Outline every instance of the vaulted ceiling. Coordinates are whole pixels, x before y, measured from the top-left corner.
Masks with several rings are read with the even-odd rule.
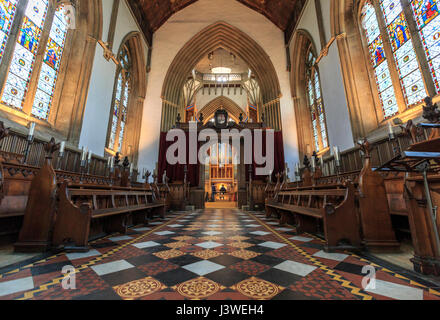
[[[136,17],[148,40],[151,41],[152,34],[164,24],[173,14],[198,0],[128,0],[129,3]],[[283,31],[285,32],[287,38],[291,34],[306,0],[235,0],[264,15]]]

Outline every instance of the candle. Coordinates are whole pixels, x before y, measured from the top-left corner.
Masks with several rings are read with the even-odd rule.
[[[133,172],[134,166],[132,162],[130,165],[130,174],[134,173]]]
[[[88,152],[88,148],[86,146],[85,150],[83,147],[82,160],[83,161],[85,161],[87,157]]]
[[[65,149],[65,144],[66,144],[64,140],[62,143],[61,141],[60,151],[59,151],[62,155],[64,153]]]
[[[316,159],[313,155],[311,158],[312,158],[312,168],[314,169],[316,165],[316,161],[315,163]]]
[[[339,162],[340,160],[340,156],[339,147],[337,146],[336,145],[333,149],[335,160],[335,161]]]
[[[388,129],[389,135],[390,137],[394,137],[394,132],[393,127],[390,121],[388,124]]]
[[[114,158],[113,155],[110,159],[110,168],[112,168],[113,170],[114,166]]]
[[[111,158],[109,155],[107,163],[107,167],[110,167],[111,165]]]
[[[298,163],[296,163],[296,175],[300,176],[299,175],[300,171],[300,164]]]
[[[324,166],[324,161],[323,157],[320,158],[320,163],[322,169]]]
[[[88,157],[88,161],[91,162],[92,158],[92,152],[89,152]]]
[[[33,122],[32,121],[30,126],[29,133],[29,137],[33,137],[34,135],[35,127],[37,125]]]

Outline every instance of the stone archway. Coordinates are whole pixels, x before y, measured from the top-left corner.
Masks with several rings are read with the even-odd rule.
[[[295,31],[292,40],[293,52],[291,60],[292,67],[295,72],[291,72],[290,76],[290,80],[292,95],[294,98],[294,103],[295,115],[297,123],[298,137],[298,147],[300,154],[300,160],[305,156],[303,155],[308,155],[307,146],[314,146],[314,140],[310,112],[310,108],[307,101],[306,68],[306,56],[309,48],[312,47],[312,51],[316,57],[317,55],[316,46],[313,41],[313,37],[305,30],[299,29]]]
[[[266,123],[276,130],[281,130],[280,100],[281,94],[279,81],[274,67],[269,57],[259,44],[239,29],[224,22],[218,22],[209,26],[201,31],[190,40],[179,52],[170,66],[164,82],[162,93],[162,98],[163,99],[161,129],[163,131],[168,131],[174,124],[178,113],[183,114],[183,86],[195,65],[206,55],[210,52],[218,48],[223,48],[232,52],[238,56],[246,62],[255,75],[259,84],[261,90],[262,104],[260,108],[265,114]]]
[[[369,61],[368,52],[366,52],[361,39],[359,20],[359,10],[366,0],[331,0],[331,10],[330,14],[331,24],[331,33],[333,38],[336,39],[340,58],[341,68],[352,127],[354,140],[363,137],[378,127],[379,123],[376,105],[373,98],[374,94],[372,81],[369,77],[368,66]]]
[[[246,112],[241,108],[232,100],[224,96],[221,96],[214,99],[210,102],[205,105],[198,113],[198,118],[202,113],[204,118],[204,124],[212,118],[217,110],[221,108],[227,111],[230,117],[237,123],[239,123],[240,114],[244,114]]]
[[[118,54],[122,53],[122,48],[125,46],[128,50],[131,57],[132,67],[132,81],[130,89],[130,97],[128,101],[128,109],[124,142],[121,150],[122,154],[129,156],[132,162],[136,163],[138,159],[138,154],[142,120],[142,118],[138,115],[142,113],[146,92],[147,81],[145,71],[146,67],[145,60],[145,53],[143,47],[141,32],[134,31],[127,34],[122,40],[118,50]],[[107,141],[108,141],[111,129],[111,123],[112,115],[110,115],[107,136]],[[114,87],[112,102],[116,91]],[[115,87],[116,85],[116,78],[115,80]]]

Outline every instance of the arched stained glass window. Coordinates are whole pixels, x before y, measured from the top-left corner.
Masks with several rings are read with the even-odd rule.
[[[37,52],[39,45],[48,7],[48,0],[30,0],[25,12],[25,16],[18,34],[17,41],[8,75],[2,97],[2,102],[18,109],[23,109],[23,104],[27,94]]]
[[[1,62],[9,35],[11,30],[15,15],[17,6],[18,0],[0,0],[0,62]]]
[[[426,96],[433,95],[440,92],[440,25],[439,0],[367,0],[361,9],[360,17],[363,30],[369,50],[370,58],[375,74],[376,85],[379,93],[380,102],[385,120],[411,107],[421,104]],[[412,6],[404,9],[404,5]],[[429,66],[429,73],[427,68],[423,66]]]
[[[383,45],[383,40],[380,31],[375,10],[371,3],[367,2],[363,7],[361,19],[362,19],[362,25],[366,35],[371,61],[375,74],[375,79],[379,94],[382,109],[385,119],[398,113],[398,107],[394,89]]]
[[[403,10],[401,5],[400,0],[381,0],[380,4],[384,15],[387,28],[400,79],[405,99],[408,106],[416,104],[422,101],[427,95],[425,87],[412,41],[411,36]]]
[[[128,48],[124,45],[119,56],[119,63],[116,80],[114,98],[111,117],[111,125],[108,145],[108,149],[118,152],[122,151],[126,126],[127,116],[131,82],[131,70],[132,66]]]
[[[310,47],[307,56],[307,68],[306,72],[307,86],[307,92],[308,102],[311,114],[312,127],[315,146],[315,150],[319,152],[329,147],[328,141],[326,121],[325,112],[323,103],[318,71],[315,66],[316,59]]]
[[[416,19],[417,24],[428,61],[431,73],[433,78],[437,93],[440,93],[440,4],[438,0],[412,0],[411,2],[413,11]]]
[[[27,2],[19,0],[0,0],[0,40],[2,44],[0,52],[0,59],[2,59],[9,32],[13,23],[19,23],[19,29],[11,57],[8,56],[9,66],[1,95],[1,103],[10,107],[20,110],[41,120],[48,120],[59,73],[61,60],[63,55],[68,28],[66,20],[65,5],[60,5],[56,8],[51,9],[49,0],[28,0],[22,21],[14,21],[16,6]],[[43,46],[45,50],[42,58],[37,56],[38,49]],[[36,83],[30,92],[31,81]],[[46,23],[47,19],[54,22],[50,25]],[[46,31],[49,37],[42,37]]]
[[[52,26],[50,32],[49,40],[46,48],[38,82],[37,89],[32,110],[32,115],[40,119],[45,120],[48,118],[52,102],[62,57],[67,33],[67,24],[64,15],[64,10],[62,6],[56,10]]]

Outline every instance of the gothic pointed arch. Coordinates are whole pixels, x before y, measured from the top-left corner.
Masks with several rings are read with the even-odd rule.
[[[293,52],[291,61],[294,71],[290,76],[292,94],[294,101],[294,105],[298,131],[299,152],[301,158],[305,155],[310,155],[314,151],[321,153],[328,151],[329,145],[325,111],[321,88],[319,72],[319,68],[316,62],[318,55],[313,39],[307,31],[302,29],[295,30],[292,40]]]
[[[118,65],[116,70],[114,90],[108,128],[106,147],[106,152],[113,155],[117,152],[129,157],[132,162],[137,162],[142,118],[138,116],[142,112],[146,91],[146,74],[145,55],[142,44],[142,36],[140,32],[131,32],[124,37],[119,48],[117,56]]]
[[[245,114],[245,111],[237,105],[234,101],[229,98],[224,96],[221,96],[214,99],[205,105],[198,113],[198,117],[200,117],[200,114],[203,114],[204,120],[205,123],[211,119],[214,115],[217,110],[222,109],[226,110],[231,118],[236,122],[239,123],[240,114]]]
[[[243,32],[237,28],[224,22],[217,22],[207,27],[194,36],[178,53],[169,68],[164,83],[162,93],[162,101],[163,99],[161,130],[166,131],[172,127],[176,120],[178,113],[183,114],[184,103],[183,100],[183,88],[184,84],[194,67],[204,56],[218,48],[224,48],[234,53],[246,62],[256,77],[261,90],[262,104],[258,110],[265,113],[266,123],[271,127],[277,130],[281,130],[280,103],[281,92],[279,81],[274,67],[270,58],[260,45]]]

